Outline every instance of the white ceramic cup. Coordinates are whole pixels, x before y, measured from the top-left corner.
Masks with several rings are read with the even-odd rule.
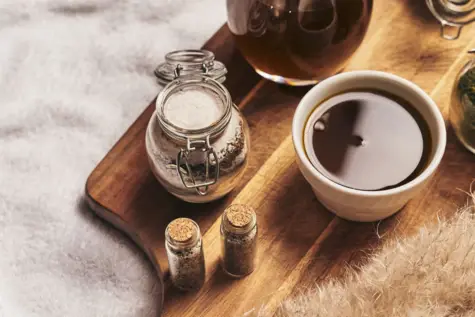
[[[292,126],[292,134],[298,165],[304,177],[310,184],[319,201],[328,209],[343,218],[354,221],[374,221],[383,219],[390,216],[398,211],[412,198],[422,190],[436,170],[444,154],[446,143],[446,130],[444,120],[435,102],[418,86],[407,80],[392,74],[376,71],[354,71],[336,75],[319,83],[308,92],[299,103],[294,116]],[[429,126],[432,143],[428,166],[413,180],[395,188],[377,191],[366,191],[349,188],[336,183],[327,178],[313,166],[306,154],[303,135],[307,120],[317,106],[329,97],[355,89],[367,90],[374,89],[389,93],[400,97],[407,101],[417,109]]]

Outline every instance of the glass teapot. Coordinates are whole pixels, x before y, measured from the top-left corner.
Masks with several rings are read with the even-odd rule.
[[[475,21],[475,0],[426,0],[427,5],[432,13],[441,24],[441,36],[447,40],[454,40],[460,37],[462,27]]]
[[[373,0],[227,0],[228,25],[242,54],[261,76],[274,81],[291,85],[311,85],[338,72],[345,66],[364,38],[372,14]]]

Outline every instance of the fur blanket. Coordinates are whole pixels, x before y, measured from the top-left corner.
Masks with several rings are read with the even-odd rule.
[[[331,281],[300,297],[283,303],[277,315],[283,317],[297,316],[302,317],[390,317],[460,317],[475,316],[475,217],[472,212],[467,210],[451,221],[440,221],[434,228],[423,228],[413,237],[389,243],[358,272],[351,272],[343,282]]]
[[[153,70],[167,51],[183,48],[199,48],[226,20],[226,3],[222,0],[0,0],[0,317],[107,317],[155,317],[158,299],[156,274],[138,248],[116,231],[103,224],[81,203],[86,178],[95,166],[160,89],[153,75]]]

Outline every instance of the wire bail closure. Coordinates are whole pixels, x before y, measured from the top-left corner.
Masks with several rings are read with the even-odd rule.
[[[176,79],[180,77],[181,73],[184,68],[181,64],[177,64],[174,70],[174,74],[175,78]],[[203,62],[201,65],[202,72],[203,75],[207,75],[209,71],[209,67],[212,67],[214,63],[212,61],[208,66],[207,64]]]
[[[219,178],[219,161],[216,153],[210,143],[210,137],[209,135],[204,139],[190,140],[188,137],[186,141],[187,142],[186,149],[181,148],[177,156],[177,163],[176,165],[177,171],[183,184],[187,188],[194,188],[200,196],[207,195],[210,185],[213,185],[217,183]],[[195,151],[199,151],[204,152],[206,156],[205,161],[205,180],[200,183],[197,182],[189,164],[188,160],[190,153]],[[210,166],[212,160],[215,162],[216,170],[213,177],[210,179]],[[187,176],[191,179],[191,183],[186,181]],[[185,164],[186,170],[185,170],[180,167]]]
[[[447,40],[455,40],[459,38],[461,34],[461,31],[463,26],[461,25],[451,23],[443,21],[441,23],[440,29],[441,37]]]

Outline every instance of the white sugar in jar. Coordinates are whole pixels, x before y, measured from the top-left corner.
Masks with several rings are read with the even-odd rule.
[[[220,119],[222,110],[222,104],[220,99],[215,95],[200,87],[197,87],[177,92],[169,97],[167,101],[164,105],[164,116],[168,119],[171,124],[188,129],[203,129],[212,125]]]
[[[170,82],[158,96],[156,103],[156,110],[149,122],[146,133],[146,149],[151,169],[159,182],[172,194],[186,201],[198,203],[207,202],[221,198],[236,187],[245,169],[250,148],[249,135],[247,123],[238,109],[232,102],[229,92],[219,81],[209,76],[209,72],[183,75],[176,71],[176,79]],[[193,51],[192,59],[196,63],[198,51]],[[180,54],[180,63],[177,68],[183,64],[184,54]]]

